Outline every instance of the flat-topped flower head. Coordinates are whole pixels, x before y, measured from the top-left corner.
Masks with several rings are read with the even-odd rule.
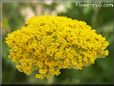
[[[12,60],[12,61],[16,63],[16,67],[20,72],[24,72],[28,75],[33,73],[34,71],[36,74],[36,78],[40,78],[40,79],[53,77],[51,76],[55,75],[59,75],[61,73],[60,70],[63,69],[82,69],[83,67],[94,63],[97,57],[104,57],[108,55],[108,50],[106,49],[109,44],[106,40],[101,34],[97,34],[95,30],[85,23],[85,22],[65,17],[59,16],[38,16],[30,18],[26,21],[26,25],[19,29],[9,34],[6,38],[6,42],[10,48],[10,55],[9,55]]]

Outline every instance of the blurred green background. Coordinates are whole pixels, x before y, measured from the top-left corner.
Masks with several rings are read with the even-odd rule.
[[[7,45],[5,44],[4,39],[9,32],[10,34],[13,30],[14,31],[23,26],[25,21],[32,16],[47,15],[60,15],[69,17],[69,18],[81,20],[87,22],[87,24],[96,29],[97,33],[99,33],[103,35],[110,43],[109,48],[108,46],[109,54],[106,58],[101,59],[97,59],[94,64],[84,68],[83,70],[79,70],[69,69],[61,70],[62,73],[58,76],[55,76],[54,79],[54,84],[58,83],[63,84],[82,84],[101,83],[114,83],[114,75],[113,71],[114,59],[114,41],[113,39],[114,35],[113,31],[114,29],[113,24],[114,26],[114,10],[113,12],[114,7],[77,7],[75,4],[75,2],[65,1],[67,2],[57,1],[59,2],[54,2],[51,0],[49,2],[45,1],[38,3],[40,2],[34,2],[34,0],[33,1],[24,3],[12,3],[14,2],[7,3],[3,3],[2,6],[2,51],[2,83],[5,84],[16,84],[14,83],[21,84],[48,84],[48,80],[46,79],[42,80],[38,79],[35,78],[34,74],[29,76],[25,75],[24,73],[18,72],[18,71],[15,67],[14,63],[11,62],[11,59],[8,58],[9,49]]]

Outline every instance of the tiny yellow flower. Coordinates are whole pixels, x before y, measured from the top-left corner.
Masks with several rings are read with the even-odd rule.
[[[31,18],[26,21],[26,26],[23,26],[22,28],[15,31],[7,35],[6,40],[7,45],[10,47],[10,51],[9,56],[12,60],[12,61],[16,63],[16,68],[21,72],[23,72],[28,75],[32,74],[33,72],[36,73],[36,78],[44,79],[45,78],[49,78],[53,76],[54,75],[58,75],[62,72],[59,71],[66,68],[69,69],[73,68],[74,69],[82,69],[86,66],[94,63],[96,59],[96,58],[103,57],[107,56],[109,52],[108,52],[107,48],[109,44],[110,43],[105,40],[107,39],[100,34],[97,34],[95,30],[84,22],[85,21],[80,21],[78,20],[60,16],[36,16]]]

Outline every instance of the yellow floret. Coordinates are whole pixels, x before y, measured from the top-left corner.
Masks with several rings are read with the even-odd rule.
[[[85,22],[65,17],[59,16],[35,16],[37,17],[33,17],[26,21],[26,26],[23,26],[22,28],[15,31],[10,34],[6,37],[6,42],[10,48],[10,52],[9,56],[12,60],[12,61],[16,63],[16,68],[21,72],[23,72],[28,75],[32,73],[36,73],[36,78],[40,78],[40,79],[53,77],[51,76],[55,75],[59,75],[61,73],[60,70],[65,68],[72,69],[70,68],[78,69],[82,69],[83,67],[94,63],[97,57],[97,56],[102,57],[108,56],[108,52],[107,47],[110,44],[106,40],[101,34],[97,34],[95,30],[85,23]]]

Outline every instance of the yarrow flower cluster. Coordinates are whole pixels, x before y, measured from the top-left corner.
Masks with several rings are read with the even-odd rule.
[[[102,35],[96,33],[96,31],[89,26],[85,22],[65,17],[59,16],[37,16],[31,18],[27,20],[25,26],[13,32],[6,37],[6,42],[10,48],[10,53],[9,57],[13,60],[12,61],[16,63],[16,68],[21,72],[23,72],[28,75],[34,73],[36,73],[36,78],[40,78],[41,79],[45,78],[49,78],[54,75],[58,75],[62,72],[59,71],[62,69],[70,69],[72,68],[77,69],[81,69],[85,66],[90,65],[88,64],[93,64],[97,57],[103,57],[108,55],[108,50],[106,49],[109,44],[106,40]]]

